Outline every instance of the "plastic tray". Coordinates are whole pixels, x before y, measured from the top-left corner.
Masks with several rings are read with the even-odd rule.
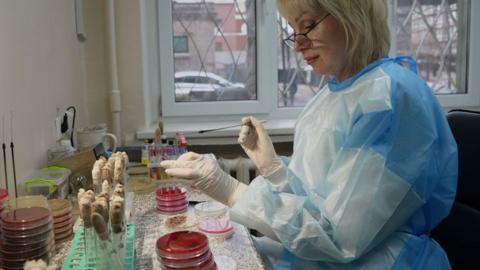
[[[83,226],[80,225],[76,231],[66,258],[61,270],[97,270],[96,264],[96,260],[89,260],[88,263],[85,259],[83,244],[84,234]],[[124,258],[123,270],[134,270],[136,265],[135,238],[135,224],[128,224],[126,232],[126,242]]]

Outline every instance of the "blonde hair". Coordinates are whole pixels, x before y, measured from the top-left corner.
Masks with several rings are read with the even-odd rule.
[[[325,11],[335,18],[343,28],[346,34],[347,64],[350,71],[356,73],[372,62],[388,54],[390,47],[390,33],[388,23],[388,8],[386,0],[277,0],[278,11],[289,20],[296,18],[304,14],[308,14],[313,16],[318,15],[321,11]]]

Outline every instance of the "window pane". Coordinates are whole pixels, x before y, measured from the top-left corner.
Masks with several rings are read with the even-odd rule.
[[[466,92],[467,40],[467,13],[468,1],[448,0],[422,0],[418,1],[406,0],[397,0],[396,41],[397,54],[410,55],[416,59],[418,67],[418,72],[432,88],[436,94],[457,94]]]
[[[175,74],[175,102],[218,101],[233,100],[237,101],[246,100],[253,100],[257,98],[256,88],[255,21],[255,0],[177,0],[172,3],[173,29],[173,37],[186,37],[184,46],[174,38],[174,52],[178,53],[181,48],[186,48],[189,54],[174,54]]]
[[[312,71],[311,67],[306,64],[301,54],[296,53],[289,47],[284,44],[283,40],[293,33],[293,29],[288,25],[287,21],[277,14],[278,32],[278,101],[278,107],[303,107],[323,86],[327,80],[326,76],[315,75]]]
[[[174,53],[187,53],[189,52],[188,47],[188,37],[186,36],[176,36],[174,37],[173,38],[173,43]]]

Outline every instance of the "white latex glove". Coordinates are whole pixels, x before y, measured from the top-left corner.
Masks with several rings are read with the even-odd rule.
[[[207,157],[193,152],[189,152],[182,155],[176,160],[166,160],[161,162],[160,165],[166,169],[166,173],[171,176],[183,179],[192,180],[195,187],[201,190],[214,199],[229,206],[233,206],[236,202],[248,188],[246,185],[240,182],[223,171],[219,166],[216,160]]]
[[[238,142],[252,161],[256,166],[262,176],[267,177],[274,173],[282,167],[282,162],[275,152],[272,142],[262,123],[254,117],[250,116],[242,119],[243,125],[239,133]]]

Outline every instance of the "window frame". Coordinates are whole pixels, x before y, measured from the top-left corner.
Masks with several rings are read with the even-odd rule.
[[[220,122],[235,122],[245,115],[254,115],[263,119],[267,118],[277,121],[286,120],[292,127],[286,129],[282,128],[284,135],[286,130],[293,132],[293,121],[304,107],[278,107],[278,84],[277,76],[278,62],[277,49],[272,50],[272,40],[277,40],[276,5],[275,0],[256,1],[256,19],[257,95],[258,99],[253,101],[190,102],[180,103],[175,103],[174,80],[173,24],[171,10],[171,1],[144,0],[140,2],[141,6],[144,79],[144,93],[146,121],[146,126],[151,127],[157,122],[159,115],[167,125],[168,132],[168,123],[177,123],[173,126],[178,129],[181,125],[201,121],[206,128]],[[476,26],[480,26],[480,1],[470,1],[470,13],[468,17],[468,43],[467,58],[468,66],[466,79],[467,94],[437,95],[442,106],[447,109],[452,107],[461,108],[480,106],[480,76],[475,76],[475,70],[480,69],[480,51],[474,48],[480,48],[480,32],[475,30]],[[391,7],[395,6],[397,0],[389,0],[390,12],[393,16]],[[151,7],[155,7],[156,18],[152,18]],[[392,31],[392,46],[394,42],[394,31]],[[160,108],[155,108],[158,104],[160,98]],[[150,25],[152,21],[156,22],[155,26]],[[152,33],[156,35],[155,39],[151,38]],[[395,18],[391,16],[391,24]],[[158,57],[152,61],[152,57]]]
[[[203,118],[216,115],[243,115],[247,112],[254,114],[265,114],[269,112],[275,104],[271,98],[272,85],[276,85],[276,77],[269,66],[269,55],[275,52],[267,47],[276,34],[268,31],[270,19],[267,5],[271,5],[274,1],[255,1],[256,5],[256,44],[257,100],[241,101],[194,102],[175,102],[175,97],[174,84],[173,29],[172,14],[172,5],[171,1],[158,1],[158,25],[163,27],[158,27],[159,47],[160,62],[163,64],[159,67],[160,79],[160,86],[162,98],[162,116],[165,120],[178,121],[186,120],[196,118]]]

